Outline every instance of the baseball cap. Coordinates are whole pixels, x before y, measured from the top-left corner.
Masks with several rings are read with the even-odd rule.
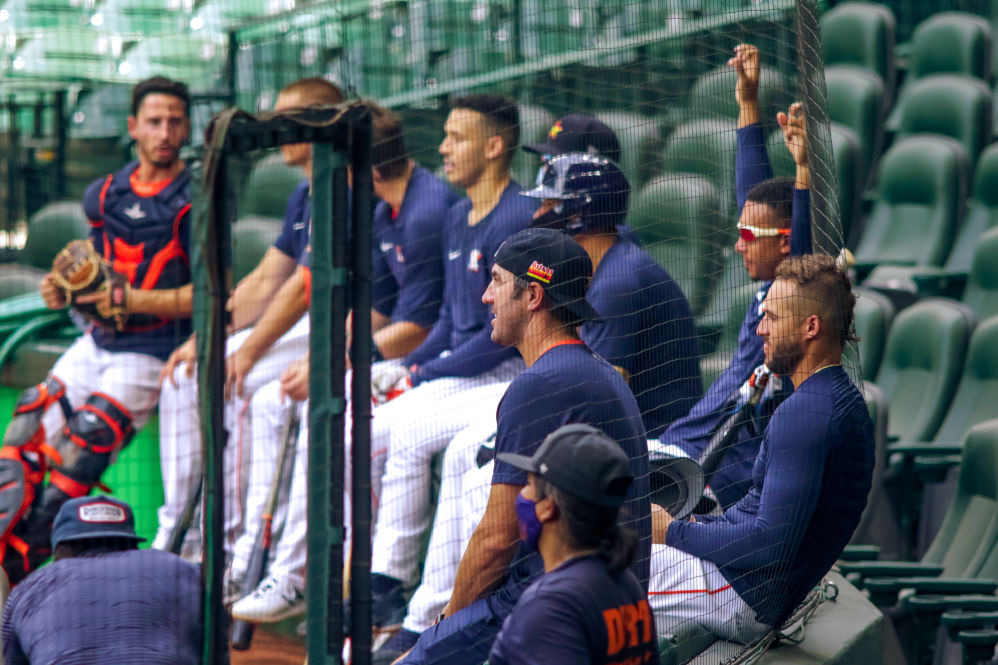
[[[75,498],[68,501],[61,507],[54,521],[52,533],[52,547],[66,541],[94,538],[125,538],[139,542],[147,540],[136,535],[133,511],[127,503],[106,495],[98,495]]]
[[[548,435],[532,457],[511,453],[502,453],[497,456],[498,460],[520,469],[534,473],[560,490],[585,501],[602,506],[619,507],[624,501],[626,492],[633,480],[627,455],[617,443],[597,428],[583,424],[570,424],[561,427]]]
[[[705,481],[702,467],[694,460],[688,457],[667,455],[668,454],[656,455],[650,454],[649,458],[651,502],[660,506],[669,512],[675,519],[683,519],[691,514],[699,503],[704,491]]]
[[[520,231],[506,239],[495,253],[495,264],[524,279],[541,284],[545,293],[557,306],[565,308],[575,316],[579,324],[598,319],[598,314],[586,300],[585,295],[592,277],[592,261],[583,248],[569,236],[560,230],[545,228],[529,228]]]
[[[593,116],[582,114],[569,114],[556,121],[547,134],[547,139],[544,143],[533,145],[524,145],[523,149],[532,153],[555,155],[576,152],[589,153],[594,152],[602,155],[616,162],[619,161],[621,148],[617,136],[610,127]]]

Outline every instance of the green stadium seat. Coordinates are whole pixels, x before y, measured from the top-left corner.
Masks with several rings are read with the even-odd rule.
[[[972,198],[967,202],[967,212],[944,266],[939,268],[929,266],[917,267],[887,265],[875,268],[866,283],[920,293],[960,298],[963,293],[976,249],[983,233],[998,224],[998,144],[989,146],[982,154],[975,170]]]
[[[888,398],[891,408],[888,435],[891,440],[910,441],[927,441],[933,438],[947,412],[960,377],[973,324],[973,316],[965,305],[946,299],[925,299],[898,313],[890,327],[882,360],[875,381]]]
[[[301,170],[285,165],[283,158],[278,151],[263,158],[253,166],[239,204],[238,211],[239,216],[257,216],[283,218],[288,198],[305,175]]]
[[[56,254],[65,244],[74,239],[85,238],[89,235],[89,224],[79,201],[58,201],[46,205],[36,212],[28,221],[28,231],[25,245],[18,260],[21,264],[48,271]]]
[[[871,71],[881,78],[884,84],[884,100],[885,108],[893,102],[896,60],[894,55],[896,22],[893,12],[885,5],[863,2],[847,2],[834,7],[821,17],[821,40],[826,67],[841,65],[852,65]]]
[[[979,237],[968,276],[962,302],[970,308],[979,319],[987,318],[998,314],[998,228],[992,228]]]
[[[690,303],[694,316],[698,315],[706,306],[722,269],[721,224],[718,196],[712,184],[703,178],[685,174],[667,174],[654,179],[633,196],[628,221],[645,247],[679,284]]]
[[[729,215],[728,219],[734,219],[736,209],[734,176],[734,169],[736,146],[736,125],[733,119],[711,118],[686,123],[677,127],[667,141],[663,154],[662,170],[666,172],[689,173],[704,177],[712,183],[720,196],[722,215]]]
[[[733,68],[726,65],[702,74],[694,83],[687,97],[689,101],[682,120],[689,122],[704,118],[715,118],[732,119],[738,117],[738,108],[735,96],[737,73]],[[761,67],[759,97],[760,113],[763,124],[770,130],[776,127],[776,114],[780,111],[786,111],[793,100],[791,90],[784,77],[777,71],[771,68]]]
[[[853,130],[857,135],[861,151],[860,170],[858,174],[858,184],[861,190],[866,183],[880,153],[883,138],[882,127],[884,88],[883,81],[871,71],[849,66],[835,66],[825,68],[825,76],[829,119]]]
[[[871,289],[858,288],[855,293],[858,297],[854,312],[856,333],[860,340],[857,345],[862,376],[875,377],[879,369],[888,332],[895,313],[895,308],[890,299],[878,292]]]
[[[254,216],[240,218],[232,228],[232,235],[233,251],[232,255],[233,273],[233,284],[237,283],[252,271],[263,257],[269,247],[273,244],[280,232],[282,224],[282,219]]]
[[[519,103],[520,125],[520,146],[541,143],[546,140],[548,132],[556,120],[555,116],[542,107],[533,104]],[[538,156],[518,148],[514,155],[511,167],[511,175],[525,188],[533,187],[540,163]]]
[[[879,190],[855,253],[858,272],[862,278],[877,264],[923,265],[940,266],[948,254],[961,216],[968,177],[969,165],[966,149],[954,139],[933,135],[911,136],[895,144],[884,154],[879,165]]]
[[[658,125],[655,121],[640,114],[621,111],[602,111],[595,114],[597,118],[611,128],[617,136],[621,147],[621,156],[618,164],[630,183],[633,192],[642,187],[657,173],[663,143]]]
[[[938,74],[921,79],[911,85],[898,103],[896,111],[898,117],[895,140],[917,134],[939,134],[951,137],[961,142],[967,150],[972,164],[976,162],[978,156],[991,139],[991,92],[981,80],[961,75]]]
[[[15,296],[38,292],[39,285],[46,271],[17,264],[1,264],[0,269],[0,301]]]
[[[841,222],[841,236],[836,232],[833,236],[835,241],[842,245],[849,239],[854,220],[858,217],[860,204],[860,173],[863,163],[862,148],[859,139],[854,131],[848,127],[834,122],[829,124],[832,143],[832,157],[835,169],[837,199]],[[785,144],[782,131],[777,129],[768,136],[767,149],[776,176],[794,177],[795,171],[793,159]],[[812,179],[815,171],[812,166]]]

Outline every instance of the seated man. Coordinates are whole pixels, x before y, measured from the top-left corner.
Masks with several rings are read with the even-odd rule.
[[[551,432],[568,423],[583,423],[599,428],[624,450],[634,482],[626,493],[627,526],[639,534],[639,551],[631,567],[642,587],[648,573],[650,514],[646,439],[637,402],[617,370],[590,350],[578,336],[577,327],[597,316],[584,297],[592,274],[592,263],[585,251],[562,231],[534,227],[515,234],[499,247],[491,273],[492,279],[482,299],[493,311],[492,339],[500,345],[517,347],[527,367],[507,388],[497,411],[496,452],[532,455]],[[480,663],[486,659],[498,629],[523,591],[543,570],[538,555],[518,546],[516,498],[527,483],[526,473],[500,460],[495,467],[487,507],[461,561],[444,619],[423,633],[402,663]]]
[[[136,143],[138,160],[88,186],[82,205],[90,223],[90,241],[96,253],[88,260],[105,263],[107,276],[103,287],[92,293],[70,295],[64,278],[49,272],[39,286],[46,306],[56,309],[72,305],[84,312],[114,312],[114,321],[93,317],[95,323],[57,360],[45,382],[24,392],[5,433],[0,463],[5,480],[0,490],[0,556],[13,584],[48,557],[51,524],[63,502],[90,493],[114,458],[153,414],[159,395],[157,376],[179,337],[189,334],[193,291],[190,281],[190,171],[178,154],[190,131],[188,86],[159,76],[137,84],[133,90],[128,132]],[[46,467],[52,468],[44,485]]]
[[[768,367],[791,380],[796,390],[774,412],[762,441],[749,492],[720,516],[697,516],[694,521],[675,520],[664,510],[655,510],[653,569],[649,595],[660,635],[672,633],[689,621],[724,639],[748,642],[779,626],[829,570],[856,528],[871,486],[874,461],[874,429],[863,398],[840,364],[843,347],[853,337],[853,308],[855,301],[849,280],[827,255],[808,255],[786,259],[776,270],[775,280],[763,304],[763,318],[758,327]]]
[[[766,141],[759,115],[758,96],[759,67],[756,47],[744,44],[737,47],[729,63],[738,73],[736,96],[739,106],[735,171],[739,207],[738,236],[734,248],[741,256],[749,278],[760,283],[759,290],[748,305],[734,357],[704,396],[685,416],[675,421],[659,438],[663,447],[700,460],[713,435],[734,408],[746,400],[744,386],[763,361],[762,342],[754,333],[762,315],[760,305],[770,287],[776,267],[787,255],[799,255],[811,251],[810,182],[806,130],[800,104],[793,105],[787,114],[779,113],[778,120],[783,128],[786,144],[796,163],[796,179],[773,178],[765,145]],[[729,445],[714,473],[707,478],[710,489],[722,507],[728,507],[744,495],[751,483],[753,465],[768,418],[791,389],[789,382],[774,377],[753,413],[753,418],[740,428],[733,444]]]

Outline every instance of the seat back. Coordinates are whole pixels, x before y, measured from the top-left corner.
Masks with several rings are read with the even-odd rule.
[[[689,104],[684,114],[685,120],[692,121],[705,116],[709,117],[729,119],[738,117],[738,106],[734,95],[737,82],[737,73],[734,68],[725,65],[702,74],[695,82],[688,95]],[[793,100],[789,87],[784,78],[778,71],[760,66],[759,77],[759,104],[761,121],[770,129],[776,126],[776,112],[785,111]]]
[[[924,562],[942,564],[944,576],[976,577],[998,575],[998,479],[998,420],[987,420],[976,425],[968,431],[963,440],[963,452],[956,492],[937,534],[923,557]]]
[[[48,271],[55,256],[65,244],[72,240],[88,237],[90,228],[85,214],[79,201],[57,201],[44,206],[29,218],[27,236],[24,247],[19,258],[19,263]]]
[[[537,105],[524,103],[518,105],[520,120],[520,145],[529,145],[542,143],[547,139],[547,135],[556,119],[552,113]],[[510,168],[512,177],[525,189],[531,188],[535,182],[537,173],[541,163],[539,157],[534,154],[521,149],[516,149]]]
[[[998,415],[998,340],[998,316],[992,316],[977,325],[970,339],[967,355],[960,381],[949,409],[935,437],[935,441],[944,444],[957,444],[972,425]]]
[[[694,315],[699,314],[705,307],[723,268],[721,246],[726,235],[721,230],[721,216],[719,210],[719,198],[713,185],[704,178],[687,174],[665,174],[651,181],[634,196],[628,220],[646,249],[679,284],[690,303]]]
[[[898,105],[898,122],[896,140],[916,134],[940,134],[954,138],[964,145],[973,164],[991,138],[991,96],[987,85],[980,80],[963,75],[937,74],[920,79],[907,88]]]
[[[821,19],[821,37],[825,66],[854,65],[874,72],[884,82],[885,104],[890,104],[894,97],[895,65],[895,39],[896,21],[891,10],[882,4],[859,2],[849,2],[838,5],[824,14]]]
[[[623,111],[603,111],[595,114],[597,118],[611,128],[618,138],[621,148],[621,153],[618,164],[630,183],[633,191],[637,191],[655,175],[663,145],[662,138],[656,121],[640,114]]]
[[[855,254],[857,262],[940,266],[947,255],[961,216],[969,167],[966,149],[954,139],[933,135],[910,137],[895,144],[882,157],[879,168],[879,190]]]
[[[713,118],[686,123],[677,127],[669,138],[664,149],[662,170],[667,172],[690,173],[703,177],[712,183],[720,198],[722,215],[734,216],[736,208],[734,173],[736,146],[736,121],[729,119]]]
[[[233,283],[237,283],[252,271],[263,257],[269,247],[273,245],[280,232],[282,224],[282,219],[254,216],[240,218],[232,227],[232,236],[233,250],[232,254],[233,274]]]
[[[285,165],[282,155],[278,152],[266,156],[254,165],[249,176],[238,207],[238,215],[243,216],[260,216],[283,219],[288,199],[304,175],[301,170]]]
[[[875,377],[880,367],[889,328],[895,315],[895,308],[890,299],[878,292],[870,289],[856,289],[857,300],[854,311],[856,333],[860,341],[857,346],[862,377]]]
[[[982,17],[962,12],[939,12],[921,22],[914,30],[911,41],[911,64],[909,74],[914,79],[941,73],[956,73],[965,74],[986,81],[990,81],[992,32],[989,22]]]
[[[883,81],[871,71],[850,66],[826,67],[825,74],[829,119],[851,129],[856,133],[859,143],[861,157],[858,181],[861,187],[865,184],[880,152],[883,138],[882,123],[884,88]]]
[[[959,303],[943,299],[926,299],[898,313],[889,330],[882,361],[875,382],[884,392],[891,406],[891,415],[888,427],[889,436],[904,441],[927,441],[932,439],[949,407],[962,370],[973,321],[973,315]]]
[[[972,197],[967,203],[965,218],[946,262],[946,270],[953,272],[969,272],[975,250],[982,234],[998,224],[998,144],[989,145],[981,154],[975,170]]]
[[[998,314],[998,226],[985,232],[978,238],[963,297],[962,302],[970,308],[980,320]]]

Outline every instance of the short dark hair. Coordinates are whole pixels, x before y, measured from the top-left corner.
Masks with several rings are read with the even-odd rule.
[[[138,549],[137,541],[129,538],[107,537],[87,538],[63,541],[53,548],[53,560],[86,556],[95,556],[103,554]]]
[[[849,277],[837,266],[834,258],[824,254],[808,254],[800,256],[789,257],[776,266],[775,279],[793,283],[797,288],[795,302],[803,302],[814,311],[805,312],[805,316],[815,312],[843,347],[848,341],[856,341],[854,322],[854,308],[856,300]]]
[[[563,306],[557,304],[545,293],[541,304],[548,309],[561,327],[572,329],[583,324],[576,315]],[[513,275],[513,290],[512,299],[519,299],[524,291],[529,290],[530,281],[517,275]]]
[[[387,180],[393,180],[402,177],[406,172],[409,161],[409,155],[405,146],[401,119],[393,112],[369,101],[365,101],[372,117],[372,163],[382,179]]]
[[[344,99],[344,94],[338,86],[321,77],[307,77],[293,82],[284,87],[280,92],[286,94],[296,93],[303,98],[304,105],[326,106],[341,103]]]
[[[465,109],[481,113],[485,118],[490,135],[498,135],[502,138],[504,147],[503,162],[504,167],[508,168],[514,156],[519,143],[520,116],[518,107],[515,102],[504,96],[495,94],[470,94],[454,98],[451,103],[451,109]]]
[[[560,490],[540,477],[535,475],[535,488],[537,492],[537,500],[549,496],[557,506],[572,541],[570,545],[576,549],[596,549],[607,564],[608,569],[612,575],[618,574],[632,563],[638,543],[636,535],[630,530],[621,527],[618,520],[620,509],[615,507],[602,506],[571,495]]]
[[[190,118],[190,94],[186,84],[160,76],[156,76],[140,82],[132,89],[131,115],[136,117],[145,97],[151,94],[163,94],[177,97],[183,102],[185,115]]]
[[[794,178],[770,178],[755,185],[747,194],[747,200],[756,203],[768,205],[776,215],[776,221],[779,228],[790,228],[793,209],[793,198]]]

